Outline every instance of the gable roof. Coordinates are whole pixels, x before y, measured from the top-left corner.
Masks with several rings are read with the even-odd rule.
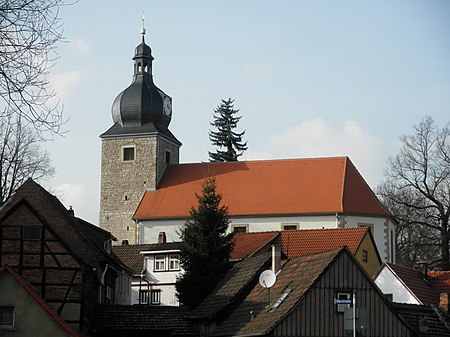
[[[205,178],[215,177],[218,193],[223,194],[223,203],[229,207],[229,211],[232,216],[266,215],[325,214],[343,213],[364,214],[379,216],[389,216],[388,212],[383,207],[347,156],[331,158],[273,160],[262,161],[220,162],[171,165],[167,167],[156,191],[146,191],[133,217],[135,219],[150,219],[183,218],[189,217],[189,209],[197,203],[195,193],[200,193]]]
[[[279,237],[280,233],[279,231],[269,231],[267,232],[259,232],[239,233],[235,233],[233,237],[234,242],[234,246],[230,256],[230,260],[241,260],[245,258],[253,256],[261,252],[266,252],[274,242],[277,237]]]
[[[450,318],[447,313],[446,313],[438,307],[431,305],[421,305],[398,303],[392,303],[392,304],[401,317],[409,324],[420,337],[450,337]],[[419,325],[421,319],[425,319],[424,323],[428,329],[427,331],[420,331]]]
[[[34,300],[37,303],[43,308],[43,310],[47,312],[50,317],[68,333],[73,336],[77,337],[82,335],[73,329],[52,309],[42,297],[37,294],[29,283],[18,274],[11,268],[6,265],[1,267],[0,268],[0,276],[3,274],[8,274],[29,294]]]
[[[367,235],[371,237],[375,246],[369,227],[356,227],[354,228],[334,228],[318,229],[296,230],[238,233],[234,234],[234,248],[231,254],[231,260],[241,259],[252,256],[260,252],[265,252],[268,247],[272,244],[278,244],[285,257],[290,258],[304,255],[308,255],[328,251],[346,246],[354,256],[363,240]],[[379,259],[381,264],[381,257]]]
[[[187,309],[183,307],[169,306],[127,305],[97,305],[95,312],[95,316],[93,320],[93,327],[94,331],[109,331],[111,336],[117,335],[121,330],[123,337],[128,330],[133,336],[132,331],[145,331],[150,336],[154,335],[159,336],[199,336],[186,318]]]
[[[103,245],[105,241],[115,239],[110,233],[100,228],[74,216],[72,212],[66,209],[56,196],[52,195],[41,186],[31,179],[28,179],[7,201],[0,209],[0,223],[4,221],[10,216],[13,216],[13,212],[20,207],[24,206],[31,210],[40,220],[43,224],[47,226],[79,259],[91,266],[97,266],[100,261],[109,263],[122,268],[127,269],[115,255],[107,253]]]
[[[392,271],[395,276],[405,285],[422,304],[426,305],[439,304],[439,296],[433,288],[432,283],[428,280],[418,271],[414,269],[405,267],[390,263],[385,263],[385,266]]]
[[[188,318],[195,319],[201,319],[210,318],[219,313],[223,310],[231,303],[249,286],[254,286],[253,282],[255,275],[258,275],[270,265],[271,257],[270,252],[259,256],[246,259],[241,262],[237,263],[230,269],[213,290],[196,308],[191,311]]]
[[[370,235],[370,227],[357,227],[355,228],[335,228],[323,229],[295,230],[281,231],[280,235],[277,241],[280,243],[283,254],[289,258],[299,256],[313,254],[328,251],[346,246],[354,256],[366,235]]]
[[[275,284],[270,290],[271,305],[267,307],[267,290],[258,285],[254,286],[248,294],[235,308],[226,319],[218,324],[211,336],[233,336],[266,335],[285,317],[289,314],[301,299],[315,283],[331,263],[341,254],[349,250],[342,248],[333,251],[311,255],[293,258],[284,265],[282,271],[278,275]],[[273,305],[283,294],[288,287],[291,290],[278,307],[273,310]]]

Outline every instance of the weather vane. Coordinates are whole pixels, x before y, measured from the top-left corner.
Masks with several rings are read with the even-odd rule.
[[[145,27],[145,22],[144,9],[142,12],[142,20],[141,18],[142,22],[141,35],[143,35],[144,36],[146,32]]]

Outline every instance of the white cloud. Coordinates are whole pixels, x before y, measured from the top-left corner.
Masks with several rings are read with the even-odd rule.
[[[99,203],[98,196],[92,193],[92,188],[82,185],[68,183],[64,183],[54,187],[51,189],[61,202],[68,208],[72,206],[76,216],[94,224],[98,225],[99,209]]]
[[[371,187],[373,188],[382,180],[382,172],[385,162],[386,157],[381,142],[369,134],[356,121],[344,121],[341,127],[333,127],[328,124],[321,118],[315,118],[287,129],[281,134],[270,137],[259,148],[252,151],[251,149],[244,153],[245,159],[295,158],[304,157],[308,158],[313,157],[323,157],[348,156]]]
[[[79,83],[82,78],[82,71],[71,71],[70,72],[66,72],[55,75],[51,77],[51,81],[55,89],[58,98],[63,101],[67,98],[71,90]]]
[[[73,54],[77,56],[84,56],[88,55],[92,52],[91,51],[89,43],[85,40],[79,37],[74,39],[74,40],[70,42],[70,48]]]

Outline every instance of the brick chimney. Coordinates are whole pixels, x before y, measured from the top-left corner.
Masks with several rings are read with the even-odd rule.
[[[162,244],[166,243],[166,236],[165,232],[160,232],[158,236],[158,244]]]
[[[440,293],[439,307],[443,310],[448,313],[449,307],[449,294],[447,293]]]

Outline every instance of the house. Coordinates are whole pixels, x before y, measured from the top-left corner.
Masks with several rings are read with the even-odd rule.
[[[231,261],[236,262],[272,251],[274,245],[284,258],[289,258],[326,251],[344,246],[348,247],[350,251],[369,275],[373,275],[381,265],[381,259],[377,250],[369,227],[358,227],[356,228],[304,230],[292,230],[265,232],[238,233],[234,234],[234,247],[230,257]],[[165,233],[159,233],[159,243],[153,244],[129,245],[114,246],[113,251],[134,272],[131,287],[131,304],[165,305],[179,305],[175,287],[176,279],[182,272],[179,263],[179,251],[177,242],[166,242]]]
[[[374,276],[374,281],[382,291],[392,302],[413,304],[420,305],[430,305],[441,306],[448,312],[448,298],[450,291],[450,271],[429,271],[425,268],[418,270],[389,263],[384,263],[378,272]]]
[[[11,268],[7,265],[0,268],[0,335],[45,337],[49,336],[60,337],[79,337],[81,335],[69,326],[35,291],[32,286]]]
[[[111,108],[112,124],[101,136],[102,144],[100,210],[100,226],[116,236],[119,243],[140,244],[156,243],[160,232],[166,232],[168,242],[180,241],[177,232],[189,217],[189,209],[197,204],[195,194],[200,193],[202,184],[206,178],[215,177],[218,191],[223,195],[223,201],[229,208],[232,222],[231,230],[237,232],[256,232],[289,229],[350,228],[361,226],[370,226],[383,262],[395,262],[395,225],[390,215],[380,203],[348,157],[325,158],[179,164],[181,143],[168,128],[173,117],[172,98],[154,84],[152,48],[145,43],[145,29],[142,29],[142,42],[136,47],[133,59],[134,67],[132,83],[116,96]]]
[[[374,275],[379,269],[382,262],[375,244],[370,227],[357,227],[353,228],[331,229],[289,230],[270,232],[239,233],[235,234],[235,246],[231,256],[232,261],[269,251],[272,244],[277,245],[285,258],[289,258],[323,252],[341,247],[346,246],[369,275]]]
[[[223,196],[222,203],[228,206],[231,219],[230,230],[236,232],[256,232],[298,229],[343,228],[370,227],[376,244],[380,252],[382,261],[395,261],[395,242],[394,231],[395,225],[390,215],[383,207],[348,157],[331,158],[297,159],[215,163],[178,164],[167,167],[156,189],[146,191],[133,217],[138,225],[138,243],[155,243],[159,232],[165,232],[169,241],[178,241],[179,237],[177,233],[189,217],[189,209],[196,206],[196,193],[200,193],[202,184],[207,177],[216,177],[217,191]]]
[[[347,336],[356,325],[359,336],[415,336],[414,330],[398,314],[346,247],[307,256],[293,257],[282,264],[273,286],[267,289],[258,282],[261,273],[270,267],[273,257],[270,253],[250,258],[235,264],[206,299],[190,313],[189,317],[198,328],[202,336]],[[358,314],[353,326],[353,310]],[[355,304],[354,310],[351,303]]]
[[[111,249],[114,238],[110,233],[75,216],[73,210],[67,210],[56,197],[49,193],[33,180],[28,179],[0,209],[0,266],[7,265],[28,282],[39,296],[72,328],[85,334],[90,332],[94,308],[97,303],[130,304],[130,286],[131,272],[113,253]]]
[[[166,242],[164,234],[160,234],[160,242],[153,244],[129,245],[114,246],[113,251],[133,272],[131,284],[131,304],[163,305],[178,306],[179,304],[175,289],[176,278],[181,272],[179,257],[179,253],[178,244],[174,242]]]

